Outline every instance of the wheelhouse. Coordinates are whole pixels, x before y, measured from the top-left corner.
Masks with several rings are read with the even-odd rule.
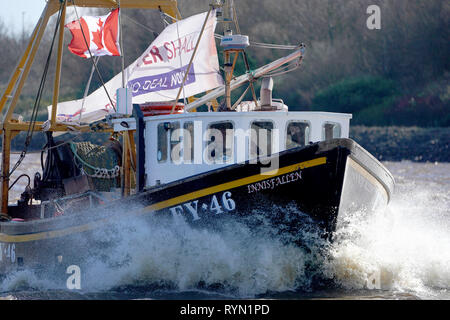
[[[210,112],[188,113],[164,116],[145,117],[145,187],[151,187],[164,184],[234,164],[240,163],[291,149],[303,147],[312,143],[339,138],[348,138],[350,121],[352,116],[348,114],[320,112],[298,112],[272,111],[268,112]],[[132,130],[136,128],[135,120],[129,118],[112,120],[117,131]]]

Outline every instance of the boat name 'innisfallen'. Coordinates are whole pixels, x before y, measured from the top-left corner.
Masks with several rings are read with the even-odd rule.
[[[286,174],[282,176],[266,180],[248,185],[248,194],[252,193],[259,192],[263,190],[272,190],[277,187],[281,185],[288,184],[302,179],[302,173],[301,171],[297,171],[297,172]]]

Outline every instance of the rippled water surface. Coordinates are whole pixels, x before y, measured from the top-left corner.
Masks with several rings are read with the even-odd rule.
[[[285,236],[283,232],[264,224],[263,217],[260,229],[249,229],[246,225],[236,222],[226,226],[219,232],[191,228],[183,223],[146,225],[129,222],[122,232],[113,236],[117,239],[115,247],[104,253],[109,257],[109,263],[92,259],[88,269],[83,271],[82,290],[76,292],[65,289],[48,278],[37,275],[27,270],[7,275],[0,284],[0,296],[6,299],[231,299],[250,298],[300,299],[450,299],[450,163],[433,163],[389,162],[384,163],[396,179],[396,190],[391,203],[385,211],[366,217],[356,212],[345,229],[339,231],[336,243],[330,244],[319,237],[313,225],[305,224],[295,239]],[[33,177],[35,171],[40,169],[39,155],[30,155],[20,169]],[[15,185],[13,198],[18,197],[28,181],[24,179]],[[268,208],[268,210],[282,210],[287,217],[298,214],[293,208]],[[304,244],[300,247],[293,244],[294,240]]]

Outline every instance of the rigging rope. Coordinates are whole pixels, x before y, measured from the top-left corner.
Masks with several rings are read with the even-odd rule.
[[[43,92],[50,63],[51,58],[55,41],[59,27],[62,14],[63,6],[65,5],[65,1],[61,2],[56,23],[56,25],[51,44],[49,52],[41,79],[37,94],[33,108],[25,142],[24,148],[21,153],[18,160],[14,166],[8,174],[6,174],[6,178],[9,179],[9,178],[21,164],[26,155],[33,136],[34,131],[38,113]],[[3,177],[5,178],[5,173]]]
[[[48,145],[46,145],[43,147],[43,151],[47,150],[47,151],[55,149],[60,147],[66,144],[69,144],[74,141],[74,140],[82,135],[82,132],[77,132],[74,137],[71,138],[66,140],[58,145],[56,145],[52,147],[48,147]]]
[[[255,82],[252,71],[249,64],[247,52],[244,50],[242,50],[244,61],[245,66],[246,68],[246,72],[250,74],[251,76],[249,83],[249,87],[251,90],[252,96],[256,106],[258,104],[255,89],[253,83]],[[237,12],[235,7],[234,4],[232,8],[233,10],[233,19],[237,33],[239,34],[241,33],[237,17]],[[236,109],[237,104],[236,103],[232,108],[233,111],[235,107]],[[246,93],[248,89],[249,88],[247,88]],[[244,94],[241,98],[243,98]]]
[[[300,59],[296,61],[292,63],[291,63],[284,67],[281,67],[271,72],[264,75],[263,78],[266,77],[272,77],[279,76],[284,74],[289,73],[299,68],[301,64],[301,59]],[[285,70],[280,70],[282,68]],[[280,71],[275,71],[278,70]]]
[[[82,103],[81,110],[80,108],[79,124],[81,127],[81,120],[83,112],[85,101],[89,91],[93,75],[95,71],[95,67],[93,65],[91,71],[85,90]],[[100,57],[95,57],[96,60],[95,63],[98,63]]]
[[[8,189],[9,190],[11,190],[14,186],[21,178],[26,177],[27,177],[28,181],[27,187],[30,187],[31,182],[31,178],[27,174],[23,174],[19,176],[12,184]]]
[[[249,85],[244,92],[240,97],[235,103],[232,107],[231,110],[235,110],[239,104],[240,104],[250,88],[250,85]],[[256,101],[255,103],[257,103]]]
[[[158,32],[143,24],[135,20],[129,16],[122,13],[123,18],[124,17],[131,22],[132,22],[136,25],[141,27],[146,30],[153,33],[155,37],[156,38],[159,34]]]

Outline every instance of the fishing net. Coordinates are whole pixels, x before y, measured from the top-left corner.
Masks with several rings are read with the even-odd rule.
[[[74,154],[76,162],[91,179],[95,190],[107,192],[111,191],[111,189],[120,187],[120,168],[121,156],[111,147],[95,145],[89,142],[79,142],[75,143],[71,143],[71,149]]]

